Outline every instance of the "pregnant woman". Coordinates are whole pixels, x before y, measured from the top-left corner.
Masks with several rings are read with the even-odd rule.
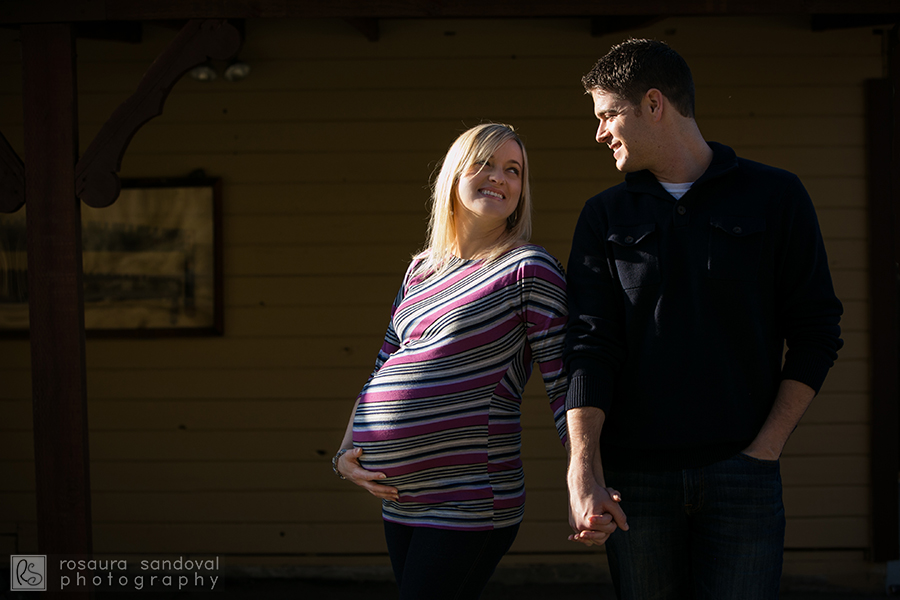
[[[510,126],[484,123],[465,132],[450,147],[434,185],[427,248],[413,258],[392,308],[390,324],[374,370],[354,406],[341,447],[333,461],[335,472],[382,499],[386,541],[402,600],[445,599],[477,599],[503,556],[513,543],[524,513],[524,476],[520,455],[521,437],[520,412],[523,390],[536,362],[543,377],[560,439],[566,441],[565,407],[566,379],[561,359],[567,311],[564,274],[557,260],[541,247],[527,243],[531,233],[531,204],[528,161],[523,143]]]

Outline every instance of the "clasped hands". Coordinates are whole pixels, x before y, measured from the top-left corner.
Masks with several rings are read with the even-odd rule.
[[[579,542],[587,546],[603,545],[611,534],[618,528],[625,530],[629,528],[624,511],[620,508],[621,494],[612,488],[602,486],[592,481],[584,485],[570,486],[569,501],[569,523],[574,533],[568,536],[568,540]]]

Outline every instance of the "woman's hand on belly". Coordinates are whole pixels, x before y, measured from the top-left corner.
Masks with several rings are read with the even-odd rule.
[[[397,501],[399,500],[399,493],[396,488],[376,483],[377,481],[386,477],[385,473],[368,471],[361,466],[359,460],[363,453],[362,448],[356,447],[344,453],[338,460],[337,468],[342,476],[365,489],[375,496],[383,499]]]

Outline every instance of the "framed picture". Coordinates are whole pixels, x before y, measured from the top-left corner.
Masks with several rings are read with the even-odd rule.
[[[123,188],[117,201],[109,207],[97,209],[81,204],[85,327],[88,337],[151,337],[169,335],[221,335],[223,331],[221,225],[221,187],[219,178],[122,180]],[[28,330],[28,301],[26,235],[26,207],[13,214],[0,214],[0,337],[25,336]]]

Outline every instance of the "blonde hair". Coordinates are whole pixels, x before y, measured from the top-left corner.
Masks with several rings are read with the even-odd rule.
[[[514,140],[520,148],[523,156],[521,194],[515,211],[508,219],[505,233],[481,260],[489,262],[513,247],[520,245],[530,239],[532,230],[532,206],[529,163],[524,144],[512,126],[495,123],[486,123],[471,128],[460,135],[453,143],[443,159],[438,176],[433,180],[431,210],[426,248],[415,257],[423,261],[414,269],[417,274],[423,275],[441,272],[452,257],[457,240],[457,235],[453,213],[454,202],[457,197],[457,188],[461,175],[475,163],[488,160],[506,142]]]

